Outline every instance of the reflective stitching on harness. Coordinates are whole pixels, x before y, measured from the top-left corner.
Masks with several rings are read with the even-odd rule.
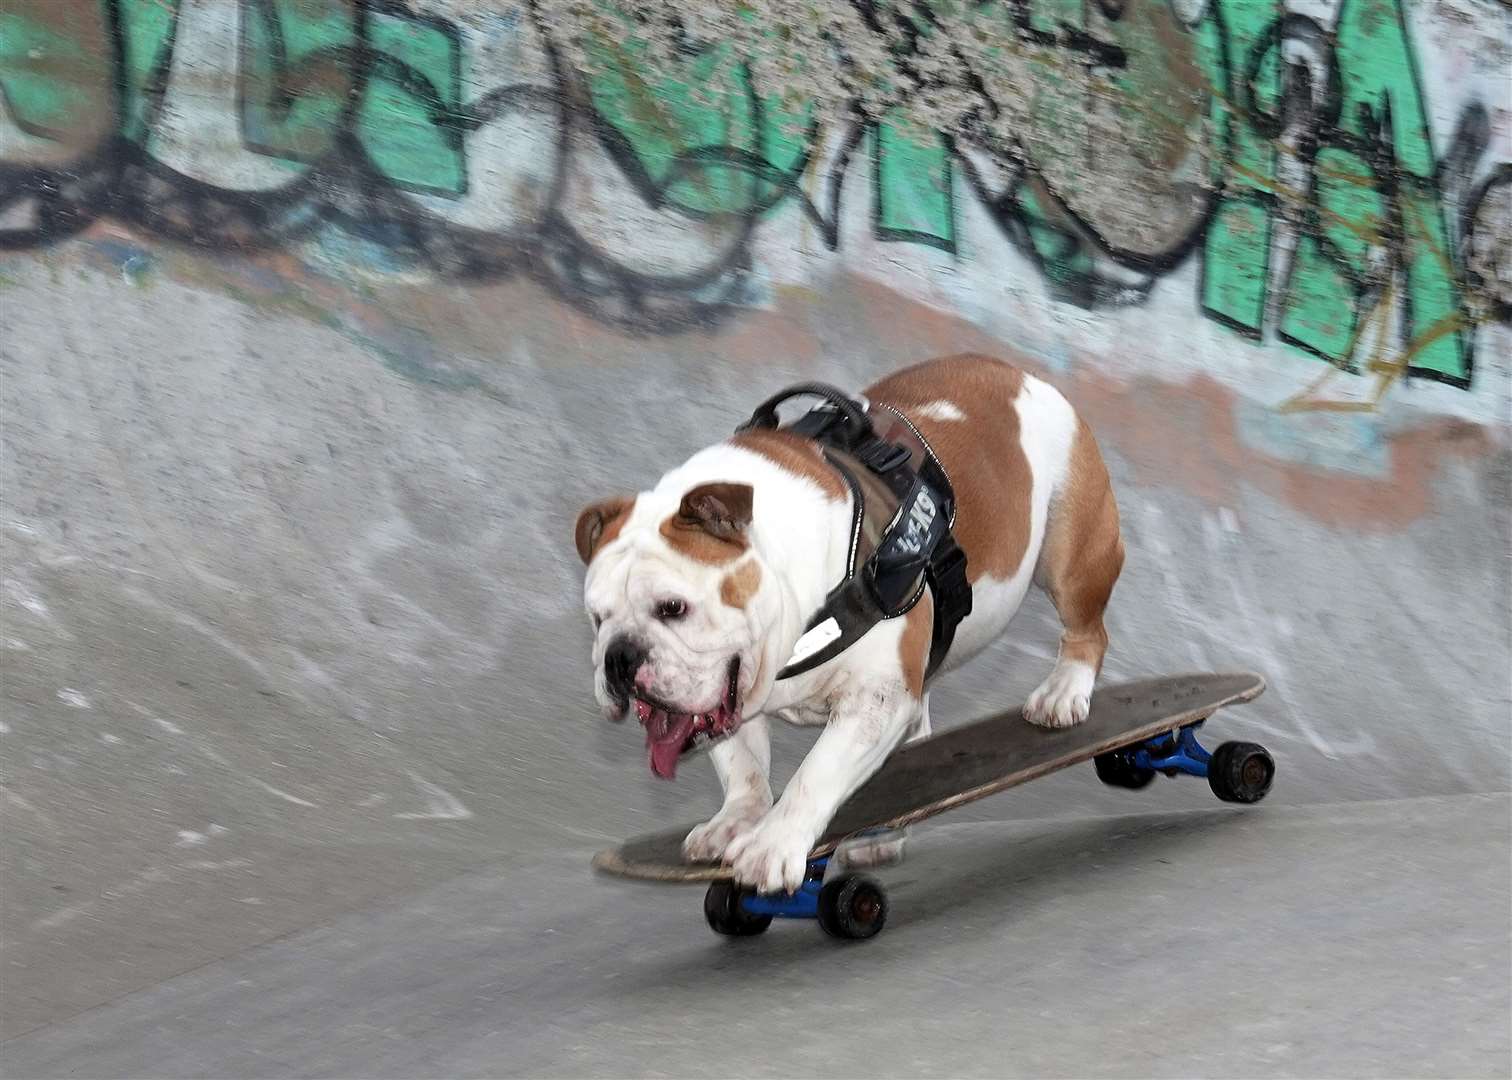
[[[848,469],[826,450],[822,455],[839,472],[851,490],[853,502],[852,527],[845,575],[847,579],[854,576],[860,541],[864,532],[865,496],[860,484]],[[882,613],[882,620],[886,621],[905,615],[915,607],[929,586],[927,573],[921,572],[917,586],[913,594],[900,609],[893,613]],[[885,537],[901,519],[906,504],[900,500],[899,508],[879,535]]]
[[[843,465],[835,460],[828,452],[823,452],[824,457],[841,475],[851,492],[853,504],[851,533],[846,563],[846,577],[853,576],[863,528],[864,514],[864,496],[859,483]]]
[[[880,407],[896,415],[909,429],[924,447],[930,459],[932,459],[953,492],[954,485],[943,462],[933,449],[931,444],[907,416],[894,406],[884,404]],[[948,525],[953,528],[957,508],[956,501],[952,499]]]

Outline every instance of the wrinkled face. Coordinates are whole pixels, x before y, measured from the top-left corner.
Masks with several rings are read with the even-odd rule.
[[[672,778],[681,755],[737,729],[744,700],[761,670],[765,599],[763,566],[748,540],[753,489],[745,484],[704,484],[686,493],[678,506],[662,509],[619,498],[587,507],[577,521],[577,547],[587,566],[584,602],[594,629],[595,693],[607,719],[618,721],[633,712],[645,729],[650,767],[659,777]]]

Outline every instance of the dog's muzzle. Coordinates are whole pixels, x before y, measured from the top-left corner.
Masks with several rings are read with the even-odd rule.
[[[703,712],[684,712],[637,692],[633,699],[638,718],[646,731],[648,760],[654,774],[665,779],[673,779],[681,755],[703,744],[731,735],[740,724],[739,693],[739,657],[734,657],[729,663],[724,694],[716,708]]]

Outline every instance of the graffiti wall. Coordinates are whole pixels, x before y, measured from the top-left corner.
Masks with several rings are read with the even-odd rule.
[[[1473,388],[1486,325],[1512,317],[1512,121],[1505,76],[1512,59],[1512,11],[1495,0],[1340,0],[1332,5],[1213,0],[1201,5],[1043,0],[960,6],[819,4],[802,56],[829,78],[755,78],[783,9],[745,8],[762,33],[720,34],[653,7],[586,20],[574,5],[352,0],[0,0],[0,245],[43,248],[107,219],[151,238],[229,253],[279,249],[312,258],[339,231],[378,266],[468,282],[525,274],[597,320],[652,335],[721,326],[779,285],[810,282],[837,264],[878,275],[936,303],[990,310],[1005,277],[1072,327],[1092,313],[1158,304],[1270,351],[1313,358],[1320,376],[1347,376],[1349,402],[1302,390],[1295,406],[1371,407],[1402,378]],[[673,47],[653,51],[659,19],[677,31]]]

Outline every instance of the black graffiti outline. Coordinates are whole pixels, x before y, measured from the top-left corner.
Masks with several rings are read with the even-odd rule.
[[[1512,189],[1512,163],[1501,163],[1473,187],[1463,202],[1458,223],[1461,255],[1468,251],[1478,236],[1480,228],[1480,212],[1494,193],[1504,189]],[[1490,318],[1502,322],[1512,322],[1512,293],[1492,293],[1490,283],[1483,281],[1468,259],[1463,259],[1468,285],[1487,301]],[[1503,221],[1500,226],[1506,230],[1512,223]]]
[[[1322,98],[1311,97],[1315,110],[1299,151],[1309,181],[1302,211],[1304,240],[1316,244],[1320,254],[1345,280],[1353,294],[1348,338],[1353,341],[1362,313],[1370,309],[1393,277],[1408,275],[1407,230],[1399,189],[1409,186],[1417,198],[1441,213],[1443,202],[1438,163],[1428,176],[1420,177],[1398,164],[1392,128],[1393,97],[1383,97],[1379,114],[1371,102],[1358,102],[1359,135],[1342,125],[1345,95],[1336,29],[1325,29],[1307,16],[1290,13],[1284,18],[1282,31],[1323,48],[1326,80]],[[1364,163],[1376,182],[1375,192],[1387,210],[1379,242],[1388,263],[1383,272],[1368,267],[1361,273],[1339,249],[1321,220],[1319,195],[1320,171],[1316,167],[1317,154],[1325,149],[1351,154]],[[1473,379],[1475,342],[1473,333],[1460,334],[1462,375],[1408,364],[1405,375],[1467,388]],[[1353,356],[1333,357],[1277,326],[1277,338],[1347,372],[1358,375],[1360,367]],[[1405,294],[1397,303],[1400,344],[1409,355],[1415,336],[1412,306]],[[1280,297],[1289,297],[1299,258],[1293,253],[1275,290]],[[1422,87],[1415,51],[1409,44],[1406,53],[1413,86]],[[1450,282],[1463,309],[1463,284],[1457,274]],[[1349,5],[1359,0],[1342,0],[1334,19],[1337,27]],[[1264,57],[1257,54],[1247,75],[1254,78]],[[1397,7],[1398,30],[1404,41],[1409,39]],[[1413,118],[1427,133],[1429,126],[1426,114]],[[1274,39],[1278,56],[1284,37]],[[1448,223],[1441,218],[1440,225],[1448,237]]]
[[[530,234],[501,235],[456,225],[428,212],[391,182],[372,161],[355,130],[356,104],[347,105],[328,152],[282,186],[242,191],[209,184],[175,170],[120,133],[125,125],[127,43],[118,0],[106,0],[107,27],[114,51],[114,132],[69,165],[53,168],[0,163],[0,214],[28,198],[37,200],[34,227],[0,232],[0,249],[31,248],[59,242],[107,216],[157,238],[191,247],[260,252],[308,239],[328,223],[385,244],[396,257],[423,259],[439,272],[464,279],[501,278],[523,273],[591,314],[633,332],[669,332],[713,325],[738,308],[754,215],[749,216],[727,261],[702,274],[656,275],[630,270],[599,252],[556,209],[564,189],[568,142],[578,124],[603,132],[598,116],[588,115],[561,90],[523,84],[497,88],[449,117],[460,133],[486,124],[508,105],[522,101],[543,105],[555,112],[558,160],[545,211]],[[166,95],[168,66],[179,14],[175,8],[163,46],[143,88],[149,131]],[[345,50],[366,79],[375,59],[408,67],[362,42]],[[426,101],[433,116],[446,109],[427,78],[416,73],[403,84]],[[662,198],[631,170],[626,175],[648,201]],[[388,0],[361,0],[382,12],[410,14]],[[619,163],[628,164],[625,148],[608,148]],[[712,299],[686,295],[713,288]],[[564,75],[554,59],[559,87]]]

